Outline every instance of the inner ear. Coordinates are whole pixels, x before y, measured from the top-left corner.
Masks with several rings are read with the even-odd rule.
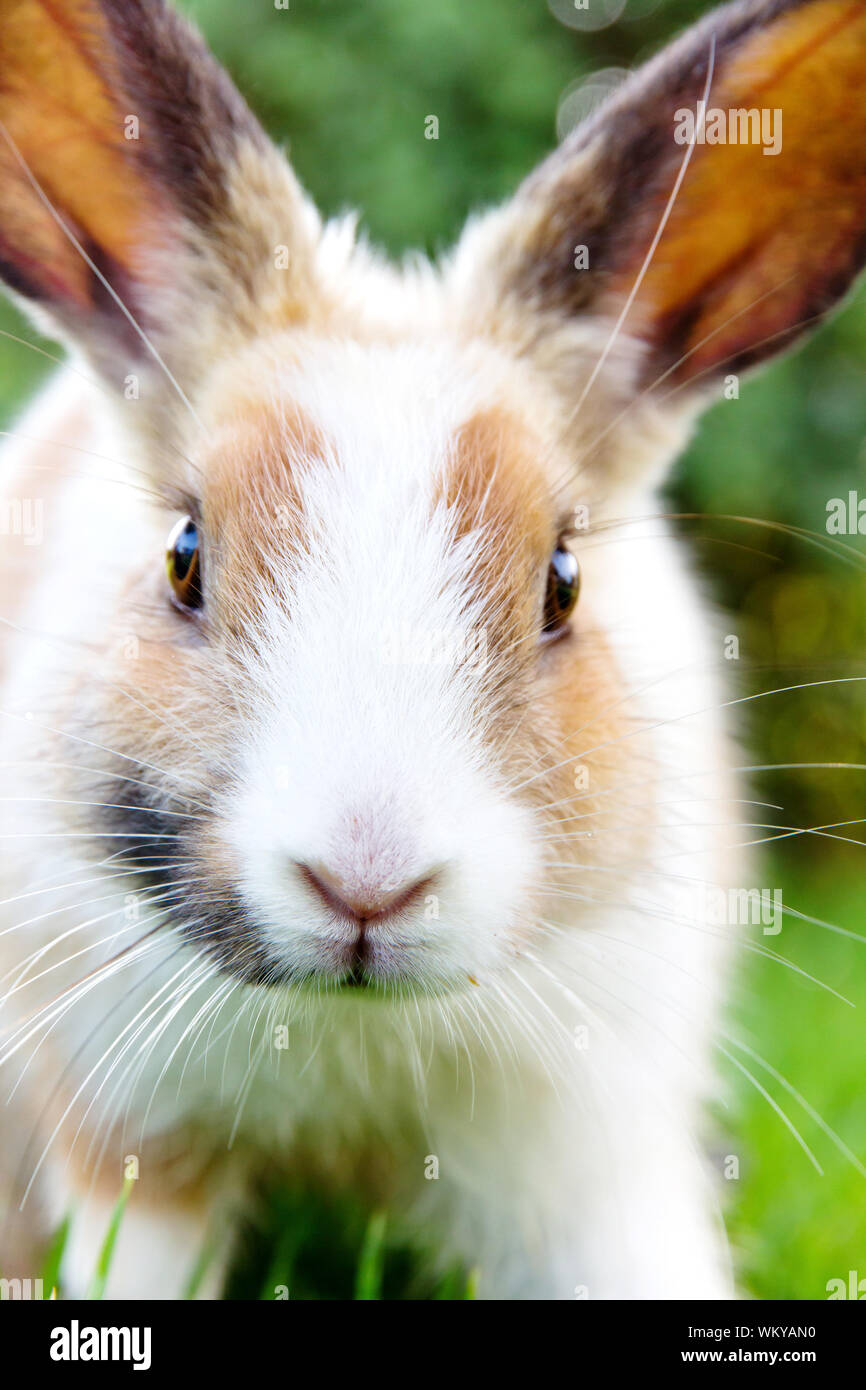
[[[311,213],[288,169],[201,40],[163,0],[0,0],[0,273],[8,286],[40,310],[101,363],[110,367],[119,347],[129,356],[147,357],[143,338],[130,324],[130,316],[154,338],[185,340],[193,320],[212,335],[219,322],[237,327],[252,321],[251,300],[271,301],[261,286],[270,277],[296,303],[297,284],[310,279],[305,254]],[[290,273],[275,270],[274,247],[288,241],[291,253]],[[191,372],[197,354],[183,352]]]
[[[92,267],[125,285],[137,237],[147,244],[161,211],[157,195],[149,208],[139,143],[123,140],[122,109],[131,105],[120,89],[112,91],[106,71],[112,57],[104,15],[95,10],[77,42],[76,20],[81,21],[81,4],[72,5],[69,28],[46,6],[30,2],[4,9],[0,31],[0,177],[4,194],[0,227],[0,272],[11,288],[32,301],[60,305],[67,314],[102,313],[102,285]]]
[[[94,265],[130,289],[139,277],[148,251],[177,235],[181,218],[200,223],[217,215],[222,194],[214,142],[237,127],[242,103],[197,38],[161,3],[146,5],[137,0],[71,0],[61,8],[40,0],[4,5],[0,31],[0,175],[4,193],[0,233],[0,266],[5,279],[19,293],[73,316],[103,309],[104,286],[93,272]]]
[[[645,387],[667,372],[669,382],[694,382],[749,366],[783,347],[834,305],[866,259],[866,7],[858,0],[751,0],[711,15],[635,75],[523,185],[489,244],[487,269],[505,294],[528,310],[571,319],[591,313],[614,321],[632,295],[622,332],[644,346],[636,385]],[[697,115],[695,144],[683,145],[684,111]],[[713,64],[703,124],[698,108]]]

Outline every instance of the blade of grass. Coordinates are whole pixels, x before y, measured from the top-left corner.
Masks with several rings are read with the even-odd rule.
[[[214,1241],[206,1241],[202,1247],[185,1286],[181,1298],[186,1301],[192,1301],[196,1299],[200,1290],[205,1277],[217,1254]]]
[[[361,1250],[356,1277],[355,1300],[374,1301],[381,1299],[384,1267],[384,1243],[387,1219],[385,1212],[376,1212],[371,1217],[367,1227]]]
[[[97,1264],[86,1295],[88,1300],[103,1300],[116,1242],[128,1200],[135,1182],[135,1178],[126,1178],[119,1197],[113,1209],[106,1234],[98,1257]]]
[[[474,1300],[477,1295],[477,1286],[479,1274],[479,1269],[472,1269],[468,1273],[462,1268],[456,1267],[443,1274],[432,1297],[438,1301],[455,1301]]]
[[[295,1261],[298,1251],[299,1238],[296,1232],[284,1232],[261,1286],[259,1293],[259,1301],[274,1301],[276,1289],[284,1287],[290,1290]]]
[[[54,1236],[45,1257],[41,1272],[41,1276],[46,1299],[60,1296],[60,1269],[71,1225],[71,1215],[67,1214]]]

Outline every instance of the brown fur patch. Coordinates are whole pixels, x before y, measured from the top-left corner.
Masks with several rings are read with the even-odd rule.
[[[246,399],[232,410],[230,422],[221,428],[205,468],[206,483],[203,501],[204,530],[208,547],[220,552],[219,579],[212,598],[232,626],[242,623],[246,626],[264,594],[273,591],[275,556],[304,550],[310,541],[304,527],[303,476],[309,466],[323,466],[332,453],[319,426],[292,402],[282,406],[279,413],[260,402]]]
[[[541,442],[530,435],[525,421],[501,405],[481,410],[459,428],[453,440],[437,499],[444,502],[454,519],[454,539],[477,536],[472,585],[490,596],[491,635],[500,645],[520,643],[530,637],[537,615],[537,585],[532,578],[556,538],[546,477],[539,465]]]

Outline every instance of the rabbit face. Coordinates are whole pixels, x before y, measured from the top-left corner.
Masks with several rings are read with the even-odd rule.
[[[111,725],[118,762],[107,767],[100,797],[109,808],[96,828],[115,837],[114,864],[140,869],[149,884],[176,901],[177,922],[228,971],[259,983],[465,989],[507,967],[539,933],[539,917],[560,915],[551,893],[568,889],[565,864],[594,858],[594,845],[571,833],[595,803],[574,754],[600,743],[607,751],[587,758],[600,789],[629,765],[635,746],[617,747],[629,721],[615,712],[624,674],[592,589],[609,586],[589,554],[583,579],[574,479],[556,432],[562,423],[543,387],[501,353],[477,344],[347,343],[286,334],[256,346],[215,376],[198,404],[206,426],[176,487],[176,508],[161,513],[166,532],[179,509],[191,518],[198,574],[194,599],[166,574],[153,520],[147,546],[129,536],[141,563],[107,620],[119,658],[105,685],[76,690],[68,716],[77,728]],[[635,858],[646,832],[618,806],[621,833],[601,855],[607,865]],[[121,635],[133,626],[139,637],[138,660],[123,659]]]

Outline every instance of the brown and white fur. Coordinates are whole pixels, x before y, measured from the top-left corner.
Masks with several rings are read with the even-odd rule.
[[[862,72],[866,23],[861,0],[759,0],[720,10],[634,77],[530,177],[509,205],[475,220],[445,263],[392,268],[355,240],[351,222],[325,225],[198,39],[157,0],[0,3],[0,269],[13,292],[75,350],[3,450],[5,496],[43,502],[44,543],[6,536],[2,548],[2,1075],[13,1094],[1,1161],[9,1218],[0,1267],[23,1274],[50,1225],[75,1210],[63,1281],[72,1297],[84,1293],[129,1158],[138,1170],[108,1288],[121,1297],[178,1297],[206,1239],[231,1224],[257,1177],[297,1180],[380,1204],[442,1262],[477,1267],[484,1298],[727,1297],[734,1289],[714,1180],[703,1154],[702,1101],[713,1088],[710,1046],[727,972],[728,933],[701,916],[704,889],[737,881],[727,743],[721,634],[663,520],[655,491],[713,383],[784,344],[842,294],[863,259],[866,181]],[[783,108],[783,152],[675,144],[673,111],[709,94],[710,105]],[[202,540],[205,604],[194,616],[174,606],[163,562],[166,536],[182,514],[194,515]],[[567,631],[541,640],[549,558],[563,535],[582,565],[581,597]],[[371,905],[357,921],[338,900]],[[365,985],[344,983],[363,958]]]

